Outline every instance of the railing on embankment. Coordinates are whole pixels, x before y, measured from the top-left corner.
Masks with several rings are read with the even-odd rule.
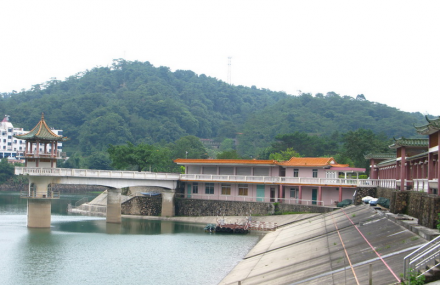
[[[415,271],[419,276],[425,274],[429,273],[433,270],[440,265],[440,235],[434,239],[427,243],[408,255],[404,257],[404,276],[407,281],[409,279],[410,271],[411,269]]]

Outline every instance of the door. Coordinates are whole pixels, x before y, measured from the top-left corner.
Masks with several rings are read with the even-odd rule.
[[[275,192],[276,192],[275,188],[270,188],[270,202],[275,202]]]
[[[191,188],[191,184],[187,184],[187,198],[191,198],[192,189]]]
[[[265,185],[257,185],[257,196],[256,201],[259,202],[264,202],[265,190]]]
[[[316,189],[312,189],[312,205],[316,205],[317,203],[317,196],[318,190]]]

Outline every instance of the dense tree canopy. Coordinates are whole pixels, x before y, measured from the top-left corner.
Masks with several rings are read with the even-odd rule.
[[[302,156],[319,156],[340,154],[343,144],[350,145],[352,132],[356,132],[360,129],[367,130],[374,134],[382,134],[379,139],[403,136],[414,137],[413,123],[424,122],[421,113],[406,113],[382,104],[368,101],[363,93],[354,97],[340,95],[334,92],[313,94],[304,93],[298,96],[290,96],[283,92],[275,92],[254,87],[234,86],[213,78],[186,70],[177,70],[173,72],[168,67],[155,67],[148,62],[128,61],[119,58],[110,67],[98,67],[71,76],[63,80],[52,79],[22,92],[4,93],[0,97],[0,112],[9,115],[14,126],[29,130],[34,127],[43,112],[50,126],[64,131],[63,135],[72,139],[62,146],[70,159],[60,166],[88,168],[110,168],[110,158],[107,152],[109,143],[113,146],[112,150],[129,142],[133,146],[157,146],[163,156],[169,155],[168,160],[186,157],[188,151],[188,158],[203,158],[216,155],[216,151],[206,149],[197,138],[214,139],[221,144],[221,152],[235,151],[239,157],[269,158],[272,153],[280,153],[290,148]],[[135,167],[145,169],[154,164],[159,169],[165,169],[157,163],[143,164],[133,159],[128,166],[116,162],[113,157],[113,167]],[[356,165],[360,163],[360,155],[346,149],[340,159],[352,158]],[[236,138],[237,145],[230,143]],[[156,159],[151,155],[150,162]]]

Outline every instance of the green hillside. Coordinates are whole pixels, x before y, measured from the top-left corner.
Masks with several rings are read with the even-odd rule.
[[[198,137],[215,139],[220,142],[227,138],[238,138],[238,154],[245,157],[257,157],[274,142],[276,135],[300,132],[324,138],[361,129],[370,130],[374,133],[383,135],[388,138],[404,136],[409,137],[415,136],[413,125],[424,121],[422,114],[403,112],[391,107],[366,100],[362,94],[355,98],[330,92],[326,94],[291,96],[283,92],[275,92],[265,89],[258,89],[254,87],[232,86],[222,81],[190,71],[178,70],[172,73],[168,67],[155,67],[148,62],[131,62],[120,59],[115,61],[111,67],[98,67],[69,77],[64,80],[52,80],[45,83],[36,85],[30,90],[12,94],[3,93],[0,99],[0,112],[10,115],[14,126],[29,129],[36,125],[43,111],[50,126],[64,130],[64,135],[72,139],[63,146],[69,157],[74,154],[84,157],[88,157],[98,152],[106,152],[109,144],[118,145],[130,142],[136,145],[141,143],[152,144],[159,143],[164,145],[189,135]]]

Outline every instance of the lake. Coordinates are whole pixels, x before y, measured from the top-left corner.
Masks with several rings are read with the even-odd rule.
[[[166,221],[135,219],[122,219],[122,224],[107,224],[105,218],[97,217],[67,215],[67,204],[73,203],[86,195],[61,195],[61,199],[52,201],[52,220],[50,229],[30,229],[26,227],[27,201],[19,197],[19,193],[0,192],[0,284],[4,285],[9,284],[121,284],[218,284],[262,237],[258,234],[238,235],[210,234],[203,231],[205,225]]]

